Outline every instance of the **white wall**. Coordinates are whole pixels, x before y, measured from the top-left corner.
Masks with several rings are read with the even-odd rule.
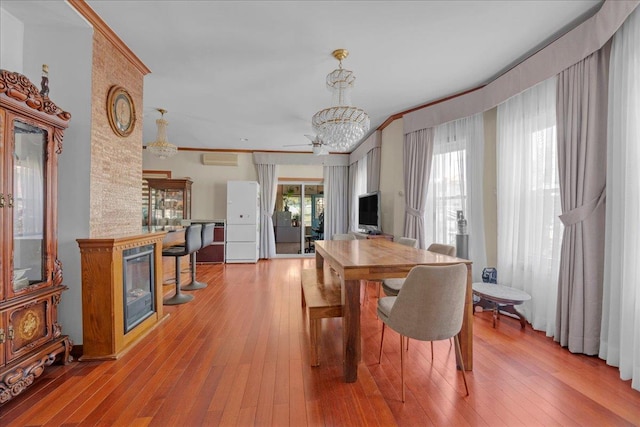
[[[404,209],[405,205],[403,175],[403,143],[404,139],[403,128],[403,119],[398,119],[393,122],[382,131],[380,186],[381,199],[382,231],[386,233],[392,234],[397,237],[403,236],[404,230]]]
[[[22,22],[0,6],[0,68],[15,72],[23,73],[23,46],[24,26]]]
[[[93,29],[53,29],[41,28],[26,31],[25,48],[27,52],[34,52],[25,57],[25,69],[39,70],[42,62],[49,64],[49,95],[61,108],[73,114],[63,140],[63,151],[59,158],[58,189],[58,254],[63,266],[64,284],[70,288],[63,295],[59,308],[59,321],[65,334],[69,335],[75,344],[82,344],[82,287],[80,253],[76,239],[89,236],[90,202],[90,167],[91,111],[92,95],[91,90]]]
[[[74,27],[64,27],[57,22],[54,27],[41,23],[29,24],[30,15],[39,13],[35,3],[33,11],[14,18],[22,22],[19,26],[7,19],[6,10],[0,10],[2,17],[0,35],[2,42],[2,67],[14,71],[18,71],[27,76],[36,86],[40,85],[42,64],[49,64],[49,96],[58,106],[72,115],[63,140],[63,151],[59,158],[58,187],[58,256],[63,266],[63,283],[70,289],[63,293],[58,311],[63,333],[69,335],[75,344],[82,344],[82,298],[80,256],[76,238],[89,236],[89,187],[91,100],[92,29],[78,16]],[[47,7],[70,8],[65,2],[51,3]],[[24,64],[15,64],[16,58],[24,58]],[[23,26],[24,32],[16,28]]]

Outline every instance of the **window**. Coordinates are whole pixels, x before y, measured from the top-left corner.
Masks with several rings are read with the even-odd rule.
[[[434,242],[455,245],[457,230],[457,212],[462,211],[468,214],[467,205],[467,195],[465,174],[466,166],[466,152],[464,140],[457,141],[449,139],[439,141],[434,142],[434,153],[432,162],[431,175],[427,192],[426,242]]]
[[[524,290],[532,296],[531,301],[523,304],[521,310],[534,329],[543,330],[550,336],[555,332],[558,275],[562,234],[563,229],[558,217],[561,213],[557,161],[556,134],[556,78],[554,77],[510,99],[498,106],[497,145],[498,283]]]

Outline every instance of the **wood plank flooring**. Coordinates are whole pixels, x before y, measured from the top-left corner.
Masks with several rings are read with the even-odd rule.
[[[529,326],[522,332],[518,321],[505,316],[493,330],[490,311],[474,315],[474,370],[467,375],[471,395],[464,398],[464,384],[454,365],[454,352],[448,341],[436,342],[433,362],[428,344],[412,340],[406,362],[407,402],[400,402],[399,335],[387,330],[381,365],[377,361],[381,326],[375,315],[376,299],[372,283],[362,310],[362,358],[356,384],[342,382],[341,339],[341,319],[323,319],[319,368],[309,366],[308,329],[301,307],[300,269],[314,267],[313,259],[277,259],[254,264],[198,265],[198,280],[210,283],[206,289],[193,292],[195,300],[185,305],[164,308],[171,316],[119,360],[104,362],[74,362],[67,366],[51,366],[27,392],[0,408],[1,426],[180,426],[223,425],[298,426],[409,425],[472,426],[609,426],[640,425],[640,393],[631,389],[629,381],[620,381],[618,370],[593,357],[572,354]]]

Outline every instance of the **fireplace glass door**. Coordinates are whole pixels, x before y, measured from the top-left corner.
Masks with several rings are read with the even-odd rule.
[[[153,314],[156,310],[155,304],[154,285],[155,281],[154,274],[154,245],[147,245],[129,249],[123,250],[123,276],[124,296],[123,300],[124,306],[124,332],[127,333],[144,320]]]

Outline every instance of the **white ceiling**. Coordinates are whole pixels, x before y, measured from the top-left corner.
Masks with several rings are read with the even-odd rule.
[[[351,101],[371,116],[371,132],[394,114],[486,83],[593,14],[601,5],[601,0],[508,1],[120,1],[88,0],[89,4],[151,70],[144,80],[144,144],[155,139],[157,108],[167,109],[168,140],[180,147],[220,149],[246,149],[311,151],[311,146],[285,147],[290,144],[308,144],[304,134],[312,134],[311,117],[317,111],[331,105],[331,93],[325,88],[325,76],[339,65],[330,53],[337,48],[347,48],[351,53],[342,66],[353,71],[357,78]]]

